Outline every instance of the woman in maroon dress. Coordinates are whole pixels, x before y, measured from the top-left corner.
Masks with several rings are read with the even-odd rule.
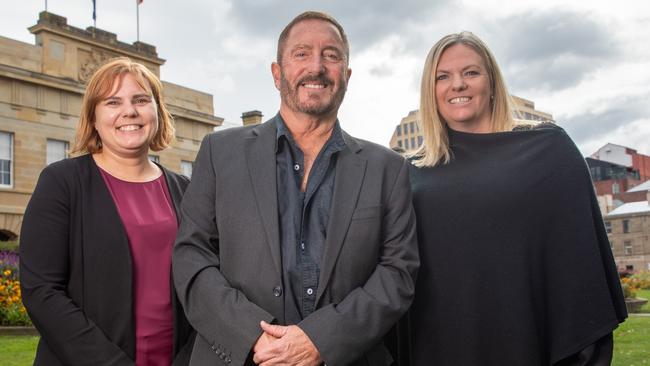
[[[172,119],[163,102],[161,81],[145,67],[123,57],[106,63],[91,78],[84,96],[74,151],[83,155],[52,164],[44,169],[25,213],[21,235],[21,282],[24,304],[41,336],[34,365],[183,365],[188,363],[192,331],[178,303],[170,280],[171,252],[178,224],[177,209],[189,180],[148,160],[148,150],[160,151],[169,145],[175,135]]]

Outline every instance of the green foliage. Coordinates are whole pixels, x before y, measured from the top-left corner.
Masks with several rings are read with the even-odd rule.
[[[0,241],[0,251],[3,251],[18,252],[19,245],[19,241]]]
[[[0,326],[28,326],[32,324],[30,319],[26,312],[24,307],[19,303],[14,303],[16,304],[11,304],[0,307]]]
[[[636,285],[639,289],[648,290],[650,290],[650,271],[638,271],[631,275],[630,277],[634,282],[635,280]]]

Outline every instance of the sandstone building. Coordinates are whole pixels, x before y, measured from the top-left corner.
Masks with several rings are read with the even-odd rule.
[[[605,225],[614,257],[619,270],[627,270],[631,271],[642,270],[650,270],[650,191],[645,191],[646,199],[641,201],[625,203],[615,209],[604,217]]]
[[[40,171],[48,164],[67,157],[67,151],[73,142],[74,130],[78,120],[85,83],[100,64],[114,57],[125,56],[143,64],[159,76],[161,67],[166,61],[159,57],[154,46],[139,42],[129,44],[119,41],[115,34],[93,27],[82,29],[68,25],[66,18],[47,12],[41,12],[37,24],[28,29],[35,35],[35,45],[28,44],[0,36],[0,240],[15,240],[19,233],[24,210],[34,188]],[[165,100],[176,122],[177,137],[172,147],[162,152],[153,153],[150,157],[174,171],[189,175],[202,138],[223,122],[223,118],[214,115],[212,95],[163,81]]]

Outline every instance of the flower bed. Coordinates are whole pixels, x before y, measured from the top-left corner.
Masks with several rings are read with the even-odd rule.
[[[642,312],[642,309],[648,301],[647,299],[637,297],[639,291],[650,289],[650,272],[646,271],[642,271],[633,273],[627,272],[620,273],[621,277],[621,283],[625,298],[626,306],[629,313],[635,313]]]
[[[18,273],[18,255],[15,251],[3,250],[0,253],[0,326],[24,326],[32,324],[22,303],[20,285]]]

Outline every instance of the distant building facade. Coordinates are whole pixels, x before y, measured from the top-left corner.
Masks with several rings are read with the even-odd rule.
[[[125,56],[143,64],[158,76],[165,61],[157,56],[156,47],[140,42],[129,44],[118,41],[115,34],[91,26],[85,30],[68,25],[66,18],[47,12],[41,12],[37,24],[29,28],[36,38],[35,46],[0,36],[0,240],[14,240],[19,233],[24,211],[42,169],[50,163],[67,157],[69,148],[73,144],[74,130],[78,121],[82,98],[87,80],[102,63],[114,57]],[[174,117],[176,128],[176,139],[171,148],[161,152],[151,152],[150,158],[179,173],[191,175],[192,165],[203,137],[222,123],[223,119],[214,115],[212,95],[164,81],[164,99]]]
[[[419,110],[409,111],[409,114],[400,121],[392,135],[389,144],[391,148],[399,151],[412,152],[418,149],[423,144],[423,135],[420,130],[418,117]],[[517,122],[554,122],[552,115],[548,113],[536,110],[534,102],[517,96],[511,95],[514,105],[514,117]]]
[[[646,193],[650,187],[650,156],[638,153],[635,149],[615,144],[607,143],[586,159],[602,211],[606,213],[625,203],[643,201]]]
[[[645,191],[645,200],[635,202],[625,203],[610,212],[604,216],[605,225],[616,264],[619,270],[650,270],[650,191]]]

